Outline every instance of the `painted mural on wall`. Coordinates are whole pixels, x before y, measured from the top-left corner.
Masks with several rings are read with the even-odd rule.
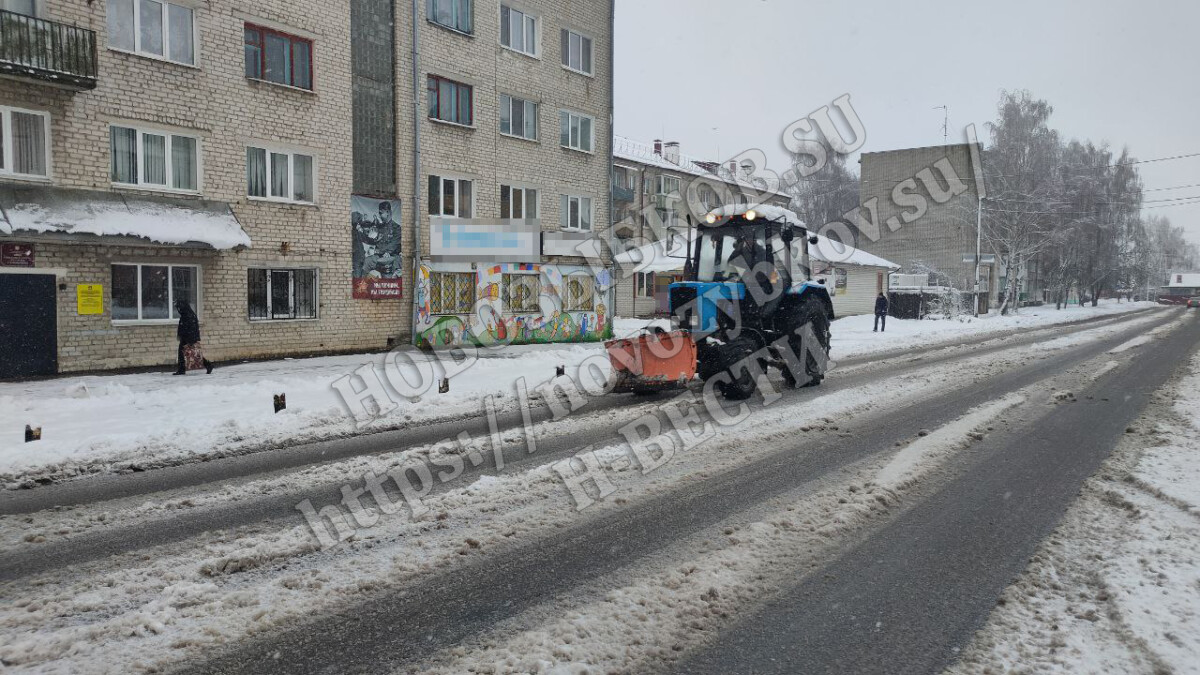
[[[598,341],[611,338],[613,327],[612,307],[613,290],[606,270],[597,279],[588,267],[522,263],[479,264],[474,271],[467,265],[421,265],[417,279],[415,329],[418,346],[439,347],[473,343],[482,345]]]
[[[401,236],[401,202],[397,200],[378,199],[360,196],[351,196],[353,289],[352,297],[356,299],[387,299],[403,297],[402,287]]]

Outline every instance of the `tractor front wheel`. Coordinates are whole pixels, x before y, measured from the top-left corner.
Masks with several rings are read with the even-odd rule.
[[[786,363],[783,372],[785,381],[789,387],[794,388],[801,383],[805,386],[818,386],[825,376],[823,361],[827,361],[830,348],[830,324],[827,313],[819,301],[809,298],[797,306],[785,325],[788,341],[792,351],[805,365],[805,373],[793,373]],[[805,325],[812,329],[808,339],[816,338],[816,344],[809,344],[805,350]],[[823,352],[825,358],[820,362],[813,353],[814,348]]]

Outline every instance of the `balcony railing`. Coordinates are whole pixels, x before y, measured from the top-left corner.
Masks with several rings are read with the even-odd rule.
[[[57,84],[74,89],[82,90],[95,88],[97,83],[97,56],[96,33],[91,30],[7,11],[0,11],[0,74],[15,77]]]
[[[613,190],[613,200],[619,202],[633,202],[635,197],[635,192],[633,188],[630,188],[619,185],[614,185]]]

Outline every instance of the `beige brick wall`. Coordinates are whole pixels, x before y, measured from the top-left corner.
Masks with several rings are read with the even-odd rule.
[[[194,4],[199,43],[196,68],[108,49],[105,2],[45,1],[45,16],[98,31],[99,84],[96,90],[76,93],[43,85],[0,80],[0,103],[49,111],[52,119],[52,183],[61,186],[112,191],[109,175],[109,123],[132,122],[180,130],[200,137],[203,198],[227,201],[254,243],[249,250],[221,253],[184,248],[113,246],[37,242],[37,266],[68,268],[67,291],[60,292],[59,319],[60,369],[64,371],[163,364],[174,360],[173,326],[114,326],[107,312],[111,261],[150,262],[164,258],[202,267],[202,329],[210,358],[223,359],[384,348],[390,339],[410,333],[411,290],[406,279],[404,300],[372,301],[351,299],[350,223],[351,161],[349,8],[346,3],[305,0],[212,1]],[[268,143],[312,151],[317,158],[316,206],[267,203],[245,197],[245,147],[253,143]],[[243,25],[247,21],[264,23],[314,39],[314,92],[308,92],[250,80],[244,76]],[[320,268],[320,319],[310,321],[254,322],[248,321],[246,268],[256,266]],[[104,283],[107,313],[100,317],[78,317],[75,310],[74,283]],[[290,253],[280,252],[285,241]]]
[[[422,252],[429,252],[429,226],[426,187],[429,174],[447,174],[474,179],[476,218],[500,218],[500,185],[513,183],[539,188],[541,221],[545,230],[559,230],[561,193],[593,197],[593,228],[601,232],[609,221],[609,165],[612,134],[610,115],[612,106],[610,48],[611,44],[610,3],[584,0],[513,0],[511,6],[540,19],[540,55],[535,59],[500,46],[499,2],[475,1],[473,36],[465,36],[428,21],[421,1],[418,22],[421,55],[418,88],[422,159],[419,193]],[[427,117],[426,78],[430,73],[474,86],[474,125],[470,129],[430,121]],[[401,104],[397,122],[400,129],[399,159],[404,188],[411,185],[412,150],[411,61],[410,49],[399,49],[397,69]],[[503,93],[538,102],[539,140],[533,142],[499,134],[499,95]],[[564,26],[593,38],[593,77],[569,71],[561,65],[560,31]],[[594,152],[584,153],[559,146],[559,111],[564,109],[594,117]],[[398,44],[411,45],[412,20],[410,7],[397,5]],[[582,259],[548,257],[543,260],[582,263]]]

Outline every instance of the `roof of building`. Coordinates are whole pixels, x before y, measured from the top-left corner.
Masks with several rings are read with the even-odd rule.
[[[615,255],[614,260],[618,265],[636,265],[639,272],[668,272],[681,270],[687,257],[688,236],[677,235],[664,240],[659,240]],[[845,245],[821,235],[810,232],[808,236],[817,238],[817,242],[809,246],[810,259],[837,265],[848,265],[885,268],[890,270],[899,269],[900,265],[851,246]],[[753,209],[765,219],[774,221],[783,220],[795,226],[805,227],[798,215],[785,208],[772,205],[761,205]],[[751,208],[743,205],[729,205],[713,211],[720,217],[742,215]]]
[[[217,250],[251,246],[251,242],[227,203],[221,202],[133,196],[115,192],[41,186],[4,186],[0,191],[0,235],[16,235],[21,233],[131,237],[168,245],[207,245]]]
[[[750,191],[761,192],[760,188],[746,181],[736,180],[729,176],[712,171],[707,167],[720,166],[717,162],[706,161],[680,153],[678,165],[667,159],[661,154],[656,153],[653,146],[614,134],[613,143],[613,153],[615,161],[623,160],[651,166],[672,172],[718,180],[726,184],[739,185]],[[768,185],[768,192],[771,196],[792,197],[786,192],[778,189],[778,185]]]
[[[1200,272],[1191,273],[1171,272],[1167,287],[1200,287]]]

